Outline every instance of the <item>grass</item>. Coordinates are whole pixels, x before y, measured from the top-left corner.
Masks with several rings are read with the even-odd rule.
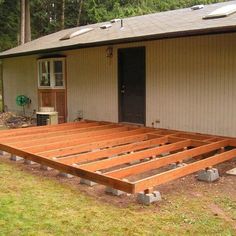
[[[212,199],[210,193],[206,192],[202,198],[199,198],[178,193],[173,193],[166,198],[161,204],[148,207],[142,207],[134,203],[127,207],[119,207],[115,205],[104,203],[79,191],[66,183],[62,183],[52,178],[37,176],[22,170],[19,166],[0,160],[0,236],[31,235],[95,235],[183,235],[236,235],[232,225],[220,218],[215,216],[208,208],[208,204],[212,202],[219,203],[222,208],[227,211],[230,216],[235,217],[236,201],[224,195],[219,195]]]

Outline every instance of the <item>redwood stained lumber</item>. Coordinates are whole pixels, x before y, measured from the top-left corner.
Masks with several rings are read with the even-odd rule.
[[[140,127],[106,122],[88,121],[66,124],[6,131],[0,132],[0,150],[10,153],[69,174],[73,175],[123,191],[130,193],[134,193],[146,190],[188,174],[193,173],[201,168],[203,169],[231,159],[236,156],[236,139],[170,130]],[[160,168],[172,163],[181,162],[193,158],[193,163],[187,165],[171,171],[166,171],[160,174],[134,182],[130,182],[124,179]],[[138,164],[134,164],[130,166],[124,165],[134,161],[147,159],[145,158],[152,158]],[[102,170],[102,173],[97,173],[96,170]],[[201,160],[196,160],[197,156]]]
[[[178,150],[187,147],[191,145],[191,140],[184,140],[186,141],[181,141],[179,142],[166,145],[160,147],[152,148],[143,151],[137,152],[131,154],[120,156],[108,159],[90,163],[82,165],[79,167],[91,171],[95,171],[108,168],[119,165],[123,164],[142,159],[154,156],[164,154],[162,153]]]
[[[23,147],[22,150],[29,152],[35,153],[39,152],[43,152],[56,149],[70,147],[75,146],[86,143],[88,141],[98,139],[107,135],[119,133],[121,133],[129,130],[129,128],[125,127],[111,127],[109,128],[105,128],[99,131],[94,131],[82,133],[75,134],[70,136],[60,137],[59,138],[55,137],[53,140],[45,138],[45,142],[43,145],[42,143],[38,144],[37,142],[33,143],[28,147]],[[9,146],[18,147],[13,144],[9,144]]]
[[[116,134],[116,133],[108,135],[104,135],[100,137],[90,138],[84,140],[79,143],[81,144],[76,146],[64,148],[58,148],[54,150],[40,152],[37,150],[38,151],[37,154],[49,158],[55,158],[60,157],[77,154],[82,152],[83,151],[84,151],[83,147],[80,147],[84,144],[87,144],[93,146],[92,144],[94,143],[98,143],[95,146],[99,147],[102,142],[103,141],[107,141],[105,148],[107,145],[109,148],[109,143],[110,143],[116,139],[121,138],[123,138],[136,135],[137,134],[148,134],[149,130],[141,129],[135,129],[137,130],[128,131],[124,131]],[[29,151],[30,153],[30,150],[26,150]]]
[[[95,124],[90,123],[86,124],[82,125],[84,126],[76,127],[72,127],[65,129],[53,130],[53,132],[49,131],[45,132],[41,131],[39,132],[37,131],[36,133],[32,132],[31,133],[22,135],[7,137],[0,138],[0,142],[8,144],[9,143],[15,143],[19,142],[19,139],[26,140],[34,140],[41,139],[47,137],[54,137],[70,134],[76,134],[76,133],[84,130],[87,128],[97,127],[101,127],[103,125],[99,124]],[[64,126],[63,128],[65,128]]]
[[[166,183],[170,181],[196,172],[210,166],[213,166],[220,163],[227,161],[236,157],[236,149],[233,149],[233,150],[225,152],[224,153],[201,160],[173,170],[168,171],[160,174],[155,175],[145,179],[139,180],[141,181],[134,182],[135,187],[134,192],[140,192],[146,189],[148,187],[146,186],[152,187],[160,185]]]
[[[21,148],[25,148],[34,146],[45,145],[45,143],[52,143],[57,142],[63,140],[67,140],[67,138],[70,140],[74,138],[83,137],[89,137],[89,136],[97,133],[102,130],[106,130],[112,128],[117,128],[120,126],[116,125],[108,124],[109,125],[105,125],[91,126],[93,127],[75,129],[67,132],[58,132],[55,136],[51,136],[49,133],[49,138],[47,135],[45,138],[45,135],[38,137],[36,135],[29,140],[27,137],[26,141],[21,141],[6,143],[9,145],[13,145],[14,147]]]
[[[122,181],[122,180],[117,179],[104,176],[95,172],[85,171],[74,166],[66,165],[62,163],[57,162],[57,161],[41,157],[37,155],[24,152],[24,151],[3,145],[0,142],[0,150],[2,150],[32,161],[58,170],[62,172],[66,173],[86,179],[90,180],[94,182],[102,184],[128,193],[133,193],[134,187],[135,186],[131,183]]]
[[[116,147],[89,153],[81,154],[77,156],[68,157],[60,158],[58,161],[65,164],[71,164],[78,163],[81,161],[85,162],[88,161],[92,161],[105,157],[110,157],[114,155],[119,155],[128,152],[137,151],[142,149],[149,148],[165,143],[168,141],[168,137],[162,137],[160,138],[150,139],[146,141],[142,141],[136,142],[129,144]]]
[[[166,166],[166,165],[186,160],[209,152],[218,150],[228,145],[228,141],[221,141],[203,146],[202,146],[188,150],[187,150],[174,154],[161,158],[153,160],[133,166],[125,168],[118,170],[116,170],[106,174],[107,175],[113,177],[120,178],[124,178],[135,174],[135,175],[162,167]]]
[[[68,130],[72,130],[76,127],[79,128],[84,127],[88,127],[97,125],[108,124],[108,122],[81,122],[83,123],[78,122],[74,122],[72,123],[62,124],[45,126],[41,126],[29,128],[23,128],[17,129],[5,130],[1,131],[1,137],[0,141],[8,137],[12,137],[19,136],[36,133],[45,133],[55,131]]]

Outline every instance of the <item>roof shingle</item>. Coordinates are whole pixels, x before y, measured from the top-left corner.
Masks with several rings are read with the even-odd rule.
[[[120,22],[114,23],[110,29],[100,29],[100,26],[104,24],[104,22],[80,27],[76,27],[71,29],[67,29],[45,36],[11,49],[4,52],[0,53],[0,58],[11,57],[23,55],[27,55],[46,52],[60,51],[69,49],[89,47],[117,43],[148,40],[149,39],[156,39],[189,35],[194,35],[210,33],[231,32],[236,31],[236,14],[221,18],[206,20],[203,19],[203,17],[215,10],[223,6],[231,4],[236,4],[236,1],[229,1],[210,5],[206,5],[203,9],[197,10],[191,10],[191,8],[182,9],[145,15],[141,16],[131,17],[123,19],[124,27],[122,30]],[[95,29],[91,31],[68,40],[59,40],[64,36],[83,28],[87,28],[87,27]]]

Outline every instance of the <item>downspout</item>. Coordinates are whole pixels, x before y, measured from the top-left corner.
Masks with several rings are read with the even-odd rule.
[[[3,82],[3,62],[4,61],[0,60],[0,95],[2,95],[2,109],[0,110],[1,112],[4,111],[4,97]]]

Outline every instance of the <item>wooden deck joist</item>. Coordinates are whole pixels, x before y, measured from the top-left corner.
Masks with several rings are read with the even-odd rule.
[[[81,121],[83,122],[69,123],[65,124],[4,131],[0,131],[0,150],[10,153],[69,174],[83,178],[129,193],[137,193],[195,172],[218,164],[227,161],[236,157],[236,138],[230,138],[162,129],[148,128],[103,122],[89,121]],[[184,166],[171,170],[167,168],[169,164],[178,163],[187,163]]]

